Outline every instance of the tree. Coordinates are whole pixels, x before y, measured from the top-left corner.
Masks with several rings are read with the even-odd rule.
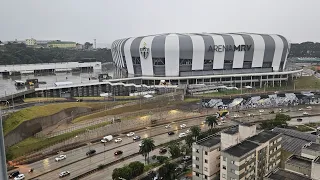
[[[197,140],[197,139],[200,134],[201,130],[199,126],[192,126],[190,129],[191,133],[195,140]]]
[[[193,135],[188,135],[187,137],[186,135],[185,141],[188,147],[191,148],[193,143],[194,142],[195,142],[192,136]]]
[[[162,164],[169,159],[168,158],[167,156],[157,156],[157,161],[161,164]]]
[[[115,168],[113,171],[112,175],[112,179],[114,180],[118,180],[118,177],[120,177],[120,169],[122,168]]]
[[[176,178],[175,175],[176,177],[175,172],[176,164],[167,162],[168,163],[166,163],[160,168],[159,169],[159,177],[163,177],[163,179],[174,179]]]
[[[145,158],[145,162],[148,156],[148,163],[149,161],[149,153],[155,149],[154,140],[150,138],[147,138],[142,141],[142,146],[140,148],[139,153],[141,153]]]
[[[187,145],[188,144],[183,144],[181,147],[181,152],[185,154],[185,155],[191,153],[192,149],[191,151],[191,146]]]
[[[88,49],[92,48],[93,44],[89,42],[85,42],[84,47],[84,49]]]
[[[211,130],[214,126],[214,125],[218,125],[217,121],[217,117],[213,116],[207,116],[205,121],[207,121],[205,122],[209,125],[207,126],[210,126]]]
[[[177,158],[181,156],[181,150],[179,144],[171,144],[168,146],[169,150],[170,155],[171,153],[172,158]]]
[[[133,161],[135,162],[131,162],[128,166],[132,169],[132,177],[136,177],[142,174],[144,170],[144,164],[138,161]]]
[[[120,167],[117,171],[117,175],[116,173],[117,176],[114,177],[116,177],[115,180],[119,180],[119,178],[123,178],[127,180],[131,179],[133,178],[132,174],[132,170],[129,166],[125,166],[121,168]]]

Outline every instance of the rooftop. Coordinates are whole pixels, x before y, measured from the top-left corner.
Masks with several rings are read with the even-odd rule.
[[[220,143],[220,137],[214,136],[208,136],[208,137],[201,139],[196,142],[197,144],[202,146],[211,147],[216,145]]]
[[[58,41],[51,41],[47,43],[49,44],[75,44],[75,42],[67,41],[62,41],[56,40]]]
[[[309,159],[301,156],[293,155],[286,161],[286,163],[301,167],[306,168],[310,168],[311,170],[312,160],[313,159]]]
[[[248,123],[243,123],[239,125],[244,126],[250,127],[255,125],[256,124]]]
[[[258,143],[264,143],[275,137],[279,135],[280,133],[269,131],[264,131],[260,132],[260,133],[256,135],[251,137],[248,139],[246,140],[252,141]]]
[[[235,127],[230,128],[225,131],[224,132],[224,133],[232,135],[238,133],[239,131],[239,127],[237,126]]]
[[[253,142],[246,140],[242,142],[225,150],[224,151],[224,152],[229,154],[233,156],[240,157],[253,150],[257,147],[259,146],[259,145]]]
[[[301,175],[293,172],[281,169],[276,169],[278,170],[273,171],[269,174],[267,176],[268,179],[275,180],[311,180],[311,178],[309,178],[306,176]]]
[[[310,143],[312,144],[303,146],[303,148],[312,150],[316,151],[320,151],[320,144],[316,143]]]

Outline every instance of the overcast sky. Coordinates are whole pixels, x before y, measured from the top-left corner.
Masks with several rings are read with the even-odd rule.
[[[97,39],[97,44],[102,45],[110,45],[113,40],[126,37],[172,32],[177,32],[181,33],[186,32],[244,32],[267,33],[275,33],[280,34],[288,38],[290,42],[316,41],[320,42],[320,15],[319,10],[320,4],[320,0],[156,0],[38,0],[0,0],[0,40],[4,41],[16,39],[21,40],[32,37],[41,40],[53,40],[57,39],[75,41],[82,43],[88,41],[93,42],[93,39]]]

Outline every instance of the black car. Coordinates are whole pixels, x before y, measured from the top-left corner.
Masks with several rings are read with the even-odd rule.
[[[176,134],[172,131],[168,132],[168,135],[172,135]]]
[[[298,118],[297,121],[300,122],[302,121],[302,118]]]
[[[119,155],[124,154],[122,153],[124,152],[119,150],[115,152],[114,155]]]
[[[18,171],[14,171],[9,174],[9,178],[13,178],[19,175],[21,173]]]
[[[86,154],[87,156],[94,155],[96,152],[96,150],[89,150]]]
[[[135,136],[134,135],[133,140],[140,140],[142,138],[139,136]]]
[[[162,154],[166,153],[167,151],[167,149],[165,148],[160,148],[159,153]]]

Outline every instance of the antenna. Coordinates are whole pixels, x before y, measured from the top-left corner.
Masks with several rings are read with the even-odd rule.
[[[96,50],[96,39],[94,39],[94,47]]]

